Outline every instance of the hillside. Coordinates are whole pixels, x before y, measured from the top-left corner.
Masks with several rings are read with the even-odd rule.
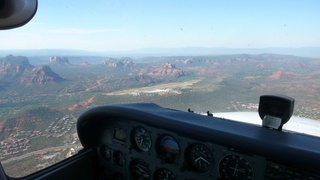
[[[3,83],[1,84],[16,84],[20,83],[24,85],[40,85],[56,83],[63,81],[64,80],[47,65],[43,66],[34,66],[30,64],[28,58],[23,56],[17,56],[9,55],[3,58],[0,58],[0,79]],[[8,89],[8,86],[0,86],[1,89]],[[63,59],[60,61],[64,60],[63,62],[68,63],[67,59]],[[52,61],[54,60],[59,61],[59,58],[53,58]],[[12,87],[15,88],[17,87]]]
[[[29,85],[44,85],[49,84],[62,82],[64,79],[54,72],[52,70],[49,66],[39,66],[41,67],[36,67],[30,72],[24,74],[20,81],[22,84]]]
[[[257,111],[260,95],[269,94],[285,94],[296,99],[294,115],[313,119],[320,120],[320,80],[320,59],[300,57],[288,55],[268,54],[253,55],[247,54],[237,54],[235,55],[203,56],[175,56],[145,57],[143,63],[138,63],[134,58],[102,57],[96,57],[92,62],[89,57],[81,56],[63,57],[53,55],[50,62],[50,57],[32,57],[33,60],[40,59],[45,63],[34,66],[30,64],[27,57],[10,55],[0,60],[0,126],[0,140],[1,160],[6,161],[12,157],[47,148],[68,145],[73,146],[79,142],[76,133],[75,123],[78,116],[87,109],[94,106],[125,103],[138,103],[142,102],[155,103],[164,107],[185,111],[190,109],[197,113],[214,112]],[[55,162],[59,159],[63,159],[69,149],[54,153],[58,156],[49,161]],[[31,158],[22,159],[24,168],[31,164],[35,167],[42,163],[30,162]],[[42,154],[36,157],[42,160]],[[20,169],[13,166],[15,170]],[[41,153],[48,153],[46,150]]]
[[[34,67],[34,66],[30,64],[28,58],[23,56],[17,56],[9,55],[3,58],[0,58],[0,80],[5,80],[10,79],[17,78],[21,77],[24,72],[27,71],[31,71]]]
[[[35,130],[40,131],[44,131],[47,126],[51,123],[55,121],[63,116],[63,113],[56,110],[50,109],[51,108],[32,106],[34,107],[28,107],[21,110],[11,117],[8,118],[1,122],[0,123],[0,138],[1,140],[5,139],[9,137],[11,133],[14,133],[24,131],[33,131]]]

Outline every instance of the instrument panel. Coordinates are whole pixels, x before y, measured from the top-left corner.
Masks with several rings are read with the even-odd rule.
[[[98,149],[101,159],[101,165],[105,167],[106,174],[115,176],[114,179],[128,179],[125,174],[129,174],[132,179],[199,179],[215,179],[219,178],[236,179],[243,179],[243,177],[248,177],[245,179],[254,179],[255,175],[258,177],[263,173],[257,169],[253,170],[253,164],[266,165],[266,159],[259,156],[238,152],[234,149],[226,147],[209,142],[194,139],[177,134],[169,131],[148,126],[141,124],[123,120],[121,123],[115,123],[113,130],[109,131],[107,137],[112,141],[105,141]]]
[[[203,116],[190,113],[165,109],[156,105],[148,104],[140,104],[136,105],[129,105],[109,107],[101,107],[91,110],[80,117],[78,123],[78,132],[80,140],[84,147],[96,149],[98,155],[100,175],[101,179],[164,179],[236,179],[283,179],[305,177],[312,179],[319,179],[320,177],[316,170],[306,169],[307,165],[315,163],[320,154],[320,149],[316,147],[319,152],[313,162],[303,157],[301,159],[297,156],[291,157],[290,153],[299,154],[299,150],[293,149],[286,158],[287,152],[272,152],[272,148],[269,143],[258,142],[267,132],[274,134],[265,136],[272,138],[279,136],[279,132],[273,132],[267,129],[247,124],[237,123],[226,120]],[[284,145],[280,137],[280,145],[274,149],[281,149],[292,148],[292,144]],[[258,131],[250,134],[250,129]],[[286,142],[291,138],[286,137]],[[237,134],[238,130],[243,134]]]

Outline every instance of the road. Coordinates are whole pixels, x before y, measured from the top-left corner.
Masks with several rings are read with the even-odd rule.
[[[19,160],[32,156],[36,155],[50,151],[61,150],[61,149],[70,148],[78,146],[83,146],[80,144],[70,144],[68,145],[60,146],[47,148],[45,149],[35,151],[27,153],[23,155],[9,159],[1,162],[1,164],[4,164]]]
[[[239,112],[239,109],[234,105],[232,101],[230,101],[230,103],[233,107],[235,110]]]

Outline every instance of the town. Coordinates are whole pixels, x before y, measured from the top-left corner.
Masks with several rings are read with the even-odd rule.
[[[36,147],[32,146],[33,142],[38,138],[64,138],[63,144],[59,145],[64,145],[80,143],[78,141],[77,133],[75,131],[75,120],[71,118],[71,117],[67,115],[55,122],[53,122],[42,132],[38,130],[20,131],[10,134],[8,138],[0,142],[0,150],[1,154],[0,159],[5,163],[8,158],[15,157],[33,151],[39,150],[39,146]],[[48,152],[41,150],[41,154],[45,155]],[[47,148],[52,148],[51,146]]]

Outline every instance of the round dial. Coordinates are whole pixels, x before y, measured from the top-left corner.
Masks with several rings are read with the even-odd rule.
[[[163,168],[159,169],[155,172],[155,180],[176,180],[176,178],[174,174],[174,172],[173,174],[170,170]]]
[[[150,171],[147,164],[142,160],[140,159],[134,159],[130,164],[130,169],[133,179],[145,180],[149,180],[150,178]]]
[[[249,180],[254,179],[254,174],[253,169],[250,163],[246,159],[241,156],[237,155],[227,155],[221,159],[219,166],[219,171],[220,175],[223,179],[242,180]]]
[[[139,151],[146,152],[150,150],[152,143],[152,139],[150,134],[145,128],[141,127],[137,127],[133,129],[131,138],[133,146]]]
[[[206,146],[202,144],[199,143],[195,143],[188,147],[186,151],[186,157],[188,162],[193,169],[199,172],[206,172],[212,169],[214,164],[214,157],[211,150]]]
[[[111,155],[112,153],[110,148],[106,145],[102,145],[100,148],[100,152],[102,157],[107,160],[110,160],[111,159]]]
[[[178,142],[172,137],[168,135],[164,135],[166,136],[161,136],[158,140],[157,144],[158,146],[157,150],[158,152],[165,161],[170,163],[174,162],[178,160],[180,156],[180,150]]]
[[[127,163],[126,162],[125,154],[120,151],[115,151],[113,155],[113,159],[114,163],[118,165],[119,166],[123,166]]]

